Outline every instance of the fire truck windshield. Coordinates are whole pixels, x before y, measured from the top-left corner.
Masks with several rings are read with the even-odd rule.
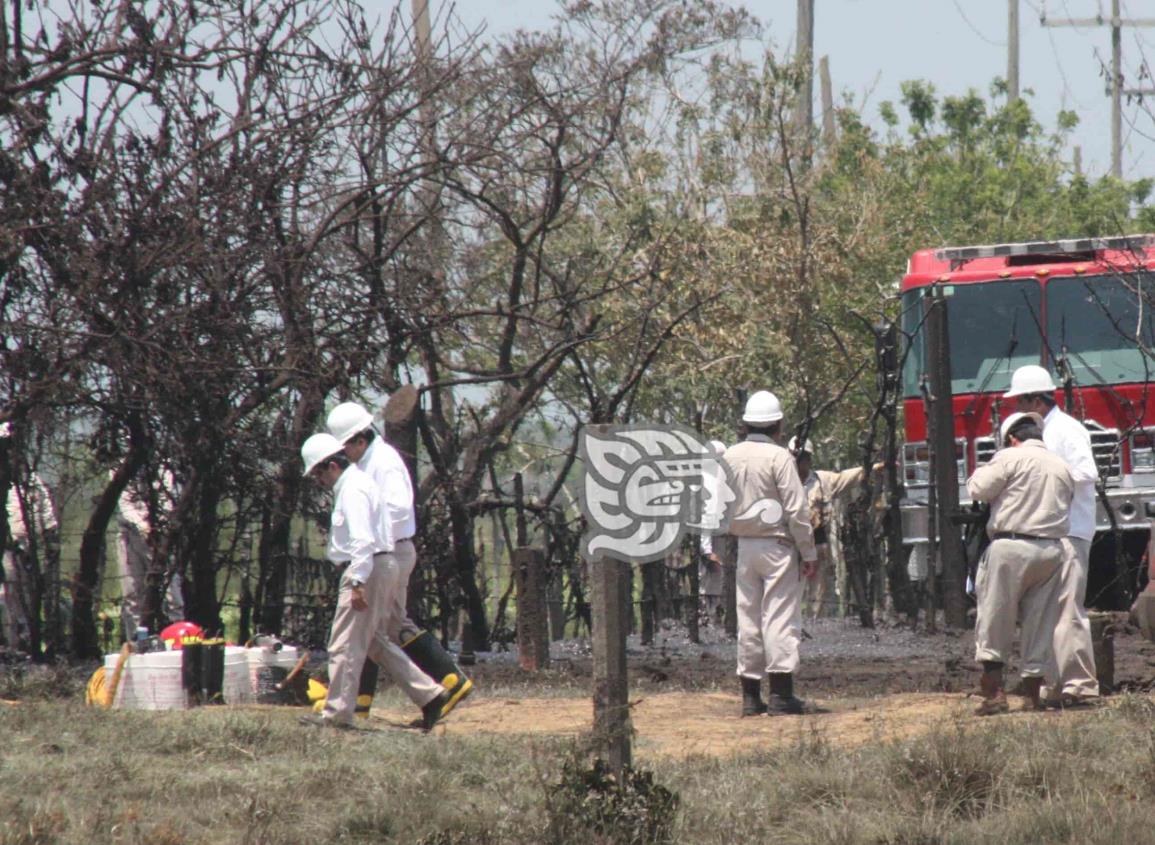
[[[1019,366],[1040,362],[1042,346],[1039,328],[1043,320],[1040,285],[1034,280],[999,280],[989,282],[943,285],[942,291],[948,302],[951,376],[953,394],[1001,391],[1008,389],[1012,372]],[[926,288],[908,290],[902,297],[903,310],[902,327],[907,338],[914,336],[903,370],[903,393],[909,398],[920,394],[920,378],[927,369],[925,332],[922,327],[922,300]]]
[[[1155,290],[1155,279],[1145,274],[1054,278],[1047,283],[1047,332],[1051,353],[1067,357],[1076,385],[1113,384],[1150,381],[1155,374],[1155,364],[1139,348],[1140,343],[1148,349],[1155,347],[1155,322],[1153,318],[1151,297]]]

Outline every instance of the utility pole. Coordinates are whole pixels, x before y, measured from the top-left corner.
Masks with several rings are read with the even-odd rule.
[[[797,23],[796,56],[803,75],[799,92],[799,105],[796,128],[802,144],[801,155],[804,166],[808,166],[811,158],[811,138],[813,126],[813,75],[814,0],[797,0]]]
[[[1020,95],[1019,72],[1019,0],[1008,0],[1007,72],[1008,104],[1018,100]]]
[[[823,111],[822,115],[823,125],[822,139],[824,144],[828,148],[833,145],[836,139],[836,121],[833,102],[832,86],[829,68],[828,56],[823,56],[819,62],[820,91]]]
[[[1122,83],[1121,38],[1123,26],[1146,27],[1155,26],[1155,18],[1136,18],[1122,19],[1120,9],[1120,0],[1112,0],[1112,12],[1109,21],[1104,19],[1102,15],[1091,18],[1073,18],[1054,20],[1047,19],[1044,12],[1040,17],[1040,21],[1043,26],[1101,26],[1108,22],[1112,30],[1112,52],[1110,92],[1112,100],[1111,131],[1111,174],[1116,178],[1122,179],[1122,130],[1121,102],[1123,91]],[[1149,90],[1139,89],[1130,89],[1127,94],[1154,93]]]

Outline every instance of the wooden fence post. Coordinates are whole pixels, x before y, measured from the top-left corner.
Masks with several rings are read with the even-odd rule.
[[[594,740],[614,774],[620,776],[624,768],[631,764],[631,727],[629,713],[626,649],[629,570],[630,564],[604,556],[590,565],[591,585],[594,699]]]
[[[517,590],[517,640],[519,652],[519,664],[523,670],[534,671],[548,668],[550,660],[549,649],[550,642],[545,587],[544,556],[540,550],[529,547],[522,547],[514,550],[513,561]]]

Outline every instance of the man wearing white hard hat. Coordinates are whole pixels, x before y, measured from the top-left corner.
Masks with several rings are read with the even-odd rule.
[[[345,456],[371,478],[379,491],[390,520],[394,546],[390,555],[396,566],[398,576],[388,599],[391,606],[389,635],[423,671],[445,686],[449,692],[449,700],[443,711],[443,716],[470,694],[474,685],[434,637],[411,620],[406,607],[409,581],[416,565],[417,557],[414,541],[417,525],[413,482],[401,454],[374,429],[372,414],[359,403],[345,402],[336,406],[327,416],[326,425],[328,432],[342,444]],[[361,691],[359,709],[367,710],[376,687],[376,676],[369,678]]]
[[[743,715],[803,713],[805,703],[794,695],[793,675],[800,661],[802,577],[813,571],[817,557],[806,497],[793,455],[779,444],[783,415],[778,397],[768,391],[757,391],[747,401],[742,419],[743,441],[727,449],[723,458],[732,471],[735,495],[729,533],[737,538],[738,673],[743,691]],[[768,705],[761,701],[761,678],[768,675],[770,695]]]
[[[865,474],[864,467],[855,467],[839,472],[813,469],[812,443],[808,440],[800,448],[796,437],[792,437],[786,447],[795,456],[799,474],[806,492],[817,555],[815,574],[805,579],[802,602],[808,613],[815,618],[823,614],[827,591],[833,580],[833,567],[829,537],[834,507],[863,481]],[[884,466],[880,463],[872,468],[875,472]]]
[[[443,687],[424,674],[388,636],[391,610],[390,594],[398,578],[397,566],[389,554],[393,547],[391,522],[373,481],[346,458],[341,442],[326,432],[310,436],[300,448],[306,475],[334,494],[326,556],[341,569],[337,604],[328,644],[330,683],[324,708],[318,717],[303,717],[307,723],[344,728],[352,727],[362,667],[367,657],[384,667],[422,710],[424,727],[427,731],[441,718],[448,696]]]
[[[1053,636],[1059,613],[1060,573],[1066,558],[1072,553],[1068,539],[1070,504],[1075,486],[1065,462],[1047,449],[1042,441],[1041,416],[1020,412],[1009,415],[1000,427],[1000,449],[988,464],[979,467],[967,482],[967,490],[974,500],[991,504],[987,530],[992,542],[980,561],[976,577],[977,609],[974,654],[983,667],[981,686],[983,701],[975,713],[985,716],[1008,711],[1002,672],[1013,648],[1016,620],[1021,624],[1021,672],[1028,709],[1039,709],[1044,669],[1051,659]]]
[[[726,563],[723,558],[723,548],[726,538],[716,537],[704,531],[700,536],[701,561],[699,567],[699,591],[706,616],[711,624],[718,625],[722,623],[724,585]],[[718,490],[721,478],[706,478],[705,483],[710,487],[707,501],[709,506],[716,507],[720,504],[721,500]],[[717,440],[711,440],[710,445],[716,457],[722,458],[726,450],[725,444]]]
[[[1076,486],[1071,506],[1069,538],[1076,555],[1064,564],[1062,574],[1061,613],[1055,634],[1054,661],[1047,666],[1045,695],[1052,705],[1075,706],[1096,701],[1099,692],[1090,625],[1085,606],[1090,550],[1096,527],[1096,484],[1099,478],[1088,432],[1082,424],[1059,408],[1055,400],[1056,387],[1049,372],[1041,366],[1029,365],[1016,369],[1006,398],[1015,400],[1017,411],[1038,413],[1042,418],[1043,440],[1047,447],[1066,462]]]

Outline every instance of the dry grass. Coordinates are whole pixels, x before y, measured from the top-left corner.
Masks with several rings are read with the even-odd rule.
[[[548,794],[575,748],[572,740],[504,735],[424,735],[400,729],[348,734],[302,727],[290,709],[241,710],[208,708],[182,713],[107,712],[83,707],[72,700],[26,698],[18,705],[0,706],[0,845],[93,842],[144,843],[400,843],[493,845],[543,843],[549,831],[573,828],[550,823]],[[817,725],[794,733],[793,741],[732,756],[656,757],[639,761],[680,798],[672,841],[682,843],[834,843],[886,845],[1149,842],[1155,829],[1155,703],[1145,697],[1122,697],[1106,709],[1078,714],[951,719],[920,736],[847,746]]]

